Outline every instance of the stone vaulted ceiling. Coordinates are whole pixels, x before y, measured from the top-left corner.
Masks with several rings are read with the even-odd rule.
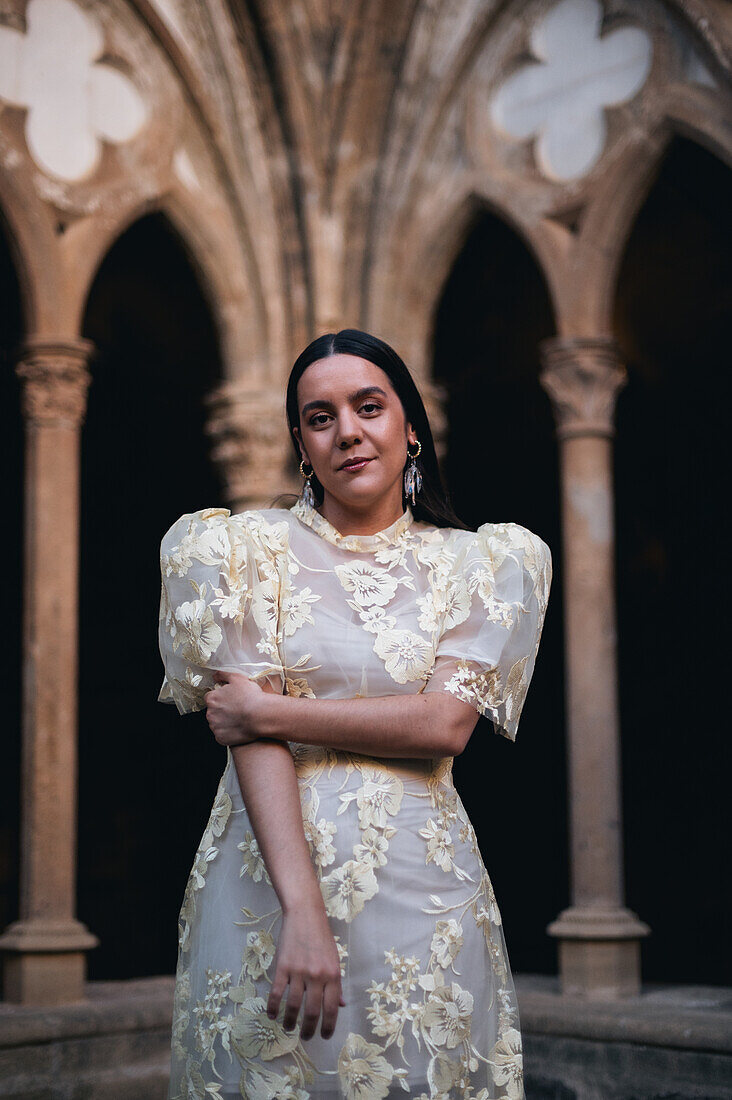
[[[430,314],[478,207],[489,207],[525,237],[547,275],[555,305],[567,325],[586,328],[587,318],[574,316],[580,299],[599,317],[606,290],[585,294],[583,258],[608,251],[602,225],[608,220],[603,185],[613,194],[612,169],[633,180],[624,218],[630,218],[674,124],[688,131],[700,122],[713,147],[729,146],[722,94],[729,85],[730,8],[713,0],[456,0],[71,0],[5,0],[0,11],[0,60],[6,59],[0,93],[7,159],[23,205],[35,197],[50,210],[46,251],[63,266],[68,313],[79,313],[94,266],[116,235],[153,203],[164,204],[196,247],[221,318],[230,370],[261,380],[283,366],[314,332],[353,324],[382,332],[420,361],[429,342]],[[35,14],[50,27],[79,22],[70,51],[54,48],[63,65],[31,64],[43,45]],[[36,298],[50,318],[67,308],[43,284],[44,256]],[[80,124],[70,128],[68,108],[93,92],[93,127],[87,126],[88,109],[75,111]],[[573,91],[578,80],[587,112],[578,126]],[[68,81],[67,52],[77,58],[74,81]],[[113,81],[129,102],[105,94]],[[584,53],[571,53],[583,31]]]
[[[401,184],[407,199],[407,182],[425,151],[424,140],[428,141],[488,24],[503,5],[477,0],[354,0],[349,4],[318,0],[247,0],[229,0],[228,8],[246,68],[256,74],[260,124],[273,146],[280,143],[290,171],[289,184],[306,250],[307,278],[317,280],[321,324],[342,314],[342,302],[348,302],[352,313],[364,309],[366,270],[373,263],[380,223],[386,216],[383,195],[388,192],[390,209],[399,205],[398,194]]]
[[[283,207],[279,225],[290,224],[283,250],[302,265],[297,279],[310,296],[306,311],[316,328],[358,316],[365,321],[369,313],[369,273],[387,267],[386,254],[396,241],[405,240],[423,203],[445,206],[456,192],[461,163],[469,175],[473,153],[465,147],[463,131],[464,94],[482,63],[499,69],[501,48],[522,49],[511,27],[537,20],[547,4],[513,5],[503,0],[255,0],[225,0],[244,69],[250,74],[259,124],[269,156],[278,151],[275,162]],[[699,31],[710,25],[700,0],[683,0],[683,17]],[[620,17],[623,30],[603,29],[604,43],[642,32],[626,26],[632,6]],[[723,40],[707,42],[722,59],[727,49]],[[596,5],[612,19],[615,5]],[[651,0],[651,6],[660,13],[664,6]]]

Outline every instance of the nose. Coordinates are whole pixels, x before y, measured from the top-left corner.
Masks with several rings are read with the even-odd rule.
[[[354,413],[350,410],[339,415],[338,422],[337,444],[340,449],[344,450],[360,442],[361,440],[360,425]]]

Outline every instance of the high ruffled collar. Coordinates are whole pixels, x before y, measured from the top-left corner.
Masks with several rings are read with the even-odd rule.
[[[295,516],[327,541],[343,550],[364,551],[376,550],[395,544],[410,527],[413,521],[413,514],[408,504],[404,513],[390,526],[376,533],[343,535],[313,507],[299,500],[289,509]]]

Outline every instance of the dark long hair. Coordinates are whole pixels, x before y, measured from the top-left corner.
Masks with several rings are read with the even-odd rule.
[[[303,373],[312,362],[338,354],[350,354],[371,362],[384,371],[401,402],[407,421],[411,423],[422,446],[417,463],[422,474],[422,487],[411,507],[415,518],[440,527],[469,529],[454,513],[440,473],[432,434],[424,404],[412,376],[400,356],[384,341],[366,332],[355,329],[343,329],[338,332],[321,335],[310,343],[296,359],[289,376],[286,395],[286,408],[288,425],[298,463],[302,457],[293,428],[300,426],[297,396],[297,385]],[[313,472],[311,485],[317,505],[322,503],[324,494],[323,487]]]

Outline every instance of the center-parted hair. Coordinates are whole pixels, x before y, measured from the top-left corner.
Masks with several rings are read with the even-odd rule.
[[[297,384],[310,363],[339,354],[349,354],[372,362],[386,374],[403,407],[406,421],[411,423],[422,446],[421,452],[417,460],[423,477],[422,487],[414,505],[410,505],[415,518],[441,527],[468,528],[454,513],[440,473],[432,434],[424,404],[412,376],[402,359],[390,345],[369,333],[355,329],[343,329],[336,333],[327,333],[316,338],[300,354],[293,365],[288,381],[286,395],[286,410],[289,430],[298,463],[302,456],[293,428],[300,427],[297,396]],[[316,503],[322,504],[324,492],[321,484],[313,472],[311,484]],[[405,452],[405,469],[408,460]],[[407,502],[403,494],[403,506]]]

